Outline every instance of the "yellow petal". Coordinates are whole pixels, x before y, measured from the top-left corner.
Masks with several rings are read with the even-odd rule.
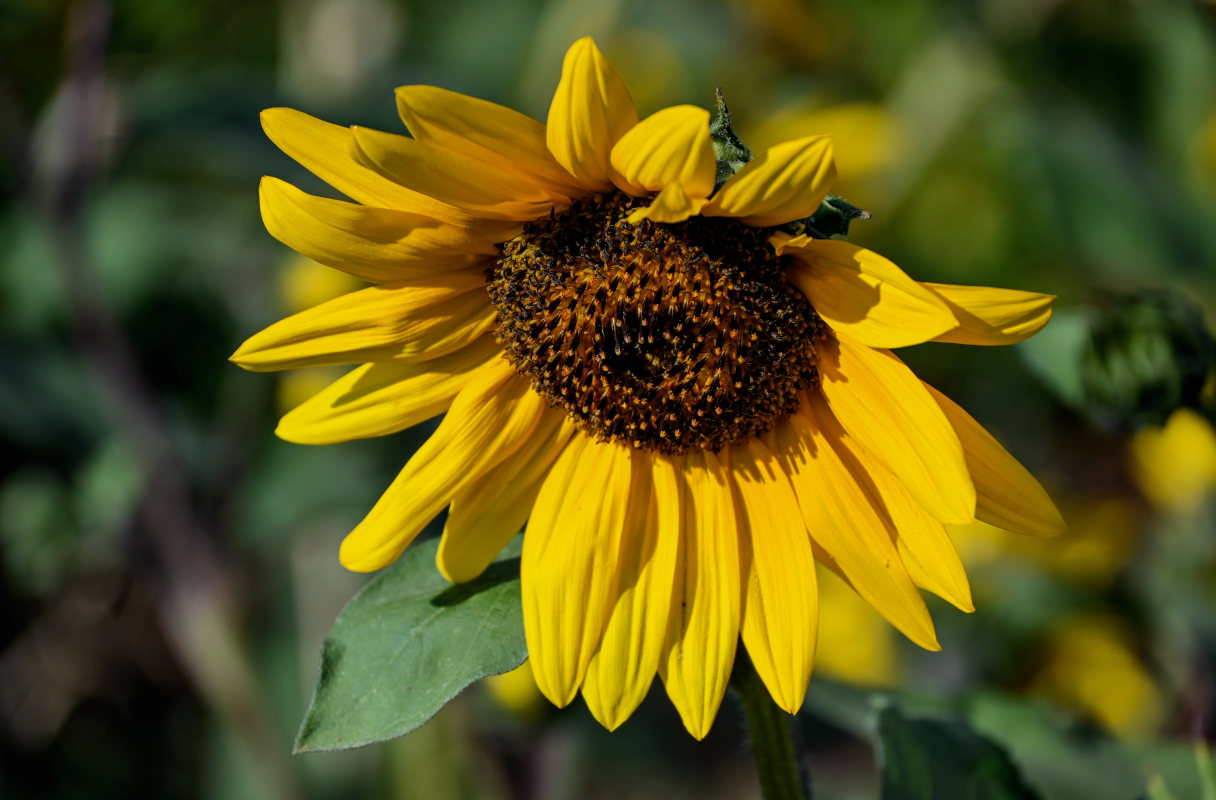
[[[451,272],[430,278],[383,284],[347,294],[277,322],[246,340],[230,359],[250,371],[270,371],[321,365],[345,364],[384,359],[417,360],[433,359],[468,345],[493,327],[496,315],[483,290],[484,276],[480,270]]]
[[[265,133],[286,154],[336,189],[357,202],[374,207],[387,208],[424,216],[460,227],[475,227],[478,221],[466,212],[413,189],[399,184],[356,162],[351,155],[352,136],[350,129],[325,122],[302,112],[287,108],[275,108],[262,111],[261,120]]]
[[[598,650],[589,664],[583,688],[584,698],[594,717],[611,731],[619,726],[640,704],[652,683],[663,652],[671,603],[679,541],[678,530],[678,508],[660,508],[659,504],[675,494],[673,470],[661,468],[653,470],[653,481],[667,481],[668,486],[652,490],[650,474],[634,482],[630,504],[633,509],[646,509],[646,513],[632,515],[632,523],[623,532],[620,558],[618,594]],[[647,467],[650,457],[642,457],[638,466]],[[659,522],[662,513],[672,518],[664,525]]]
[[[886,467],[865,450],[851,437],[842,434],[839,424],[819,399],[811,401],[819,416],[829,419],[825,428],[834,432],[833,445],[848,451],[847,458],[842,454],[859,485],[866,491],[895,543],[899,558],[914,583],[936,594],[964,611],[974,611],[969,584],[964,568],[942,523],[926,511],[910,494],[902,482]],[[880,544],[885,560],[891,553]]]
[[[518,448],[534,430],[547,405],[504,358],[495,360],[479,369],[454,402],[436,431],[414,454],[366,516],[344,540],[339,553],[342,565],[360,573],[378,570],[393,562],[415,537],[446,506],[457,491],[475,481]]]
[[[638,120],[637,112],[625,86],[619,76],[604,58],[590,37],[583,37],[574,43],[565,56],[561,79],[550,107],[546,132],[547,146],[557,161],[588,191],[606,191],[612,187],[610,161],[611,149]]]
[[[325,444],[386,435],[400,431],[446,411],[455,396],[469,381],[474,371],[502,351],[492,337],[484,336],[467,347],[432,360],[415,362],[386,361],[363,364],[289,412],[281,419],[275,432],[281,439],[300,444]]]
[[[907,346],[931,340],[956,327],[958,323],[946,302],[915,281],[887,259],[871,251],[843,241],[813,239],[802,235],[781,246],[777,251],[793,257],[786,276],[808,299],[813,307],[837,333],[864,345],[887,348]]]
[[[769,439],[793,487],[806,531],[858,593],[914,643],[931,650],[939,649],[931,619],[922,598],[905,569],[893,540],[891,522],[876,497],[864,466],[843,440],[847,436],[821,398],[811,397],[800,412],[779,423]]]
[[[629,525],[633,475],[632,458],[638,451],[613,443],[600,443],[578,434],[549,474],[539,494],[525,533],[521,566],[525,635],[538,687],[555,705],[564,706],[573,699],[598,646],[618,589],[618,564],[622,533]]]
[[[810,237],[796,236],[784,230],[775,230],[770,235],[767,240],[770,245],[778,255],[784,254],[785,248],[796,239],[800,241]]]
[[[687,196],[701,199],[708,198],[713,189],[716,169],[715,154],[709,132],[709,111],[690,105],[664,108],[637,124],[618,141],[611,151],[614,183],[623,191],[635,196],[641,196],[660,191],[674,184],[682,186]]]
[[[477,265],[498,254],[498,249],[488,241],[463,229],[422,216],[393,210],[373,208],[310,195],[278,179],[265,177],[260,184],[260,202],[263,221],[271,235],[304,256],[372,282],[382,282],[428,276],[440,271]]]
[[[523,529],[549,470],[575,434],[576,428],[563,412],[551,410],[544,414],[530,437],[513,453],[498,465],[486,472],[480,481],[457,492],[453,497],[437,556],[437,567],[447,579],[454,582],[470,581],[480,575],[513,537]]]
[[[706,203],[701,199],[694,199],[686,195],[682,186],[673,184],[664,189],[647,207],[637,209],[630,213],[629,218],[630,225],[636,225],[644,219],[654,222],[681,222],[696,214]]]
[[[987,431],[963,409],[934,388],[924,384],[955,430],[964,450],[966,461],[977,491],[976,518],[995,526],[1015,532],[1040,536],[1052,536],[1064,532],[1067,527],[1057,508],[1039,482]]]
[[[936,402],[912,372],[893,353],[856,344],[847,339],[840,339],[837,347],[820,347],[821,392],[846,432],[899,477],[916,500],[941,521],[958,525],[975,518],[976,494],[957,434]]]
[[[432,86],[414,85],[397,88],[396,95],[400,116],[415,139],[459,152],[482,161],[501,163],[508,169],[530,175],[569,197],[578,192],[577,186],[548,150],[544,125],[520,112],[491,102]]]
[[[778,706],[793,715],[801,707],[812,670],[818,627],[818,603],[814,557],[795,495],[775,456],[756,438],[731,449],[731,472],[736,488],[741,560],[745,565],[741,628],[742,638],[756,670]]]
[[[964,567],[944,525],[916,503],[901,482],[889,471],[877,464],[871,464],[871,476],[882,474],[883,478],[874,478],[896,527],[898,552],[909,574],[916,585],[935,594],[965,612],[970,613],[975,610],[968,578]]]
[[[698,213],[705,204],[706,200],[689,198],[681,186],[673,184],[662,190],[648,206],[632,211],[628,218],[629,224],[636,224],[645,218],[657,223],[676,223],[681,222]]]
[[[731,491],[722,466],[712,452],[693,452],[686,456],[671,459],[679,468],[678,501],[669,504],[679,508],[679,520],[664,515],[660,520],[661,530],[668,531],[679,522],[680,542],[664,656],[659,668],[668,694],[689,733],[699,740],[706,736],[719,708],[729,680],[738,639],[742,587],[737,523]],[[669,482],[656,480],[656,493]],[[656,469],[664,467],[664,457],[656,458]],[[670,505],[659,495],[660,508]]]
[[[749,226],[766,227],[808,217],[817,210],[836,177],[831,138],[823,136],[815,136],[781,144],[767,150],[748,163],[722,186],[702,211],[702,215],[736,217]]]
[[[529,177],[504,168],[501,163],[489,162],[402,136],[360,127],[352,128],[356,160],[397,181],[409,185],[477,216],[495,220],[522,222],[546,215],[556,203],[566,202],[567,198],[543,188]]]
[[[976,286],[923,283],[922,285],[944,300],[958,322],[958,327],[936,337],[934,341],[975,345],[1005,345],[1023,341],[1038,332],[1050,319],[1055,296],[1024,291]]]

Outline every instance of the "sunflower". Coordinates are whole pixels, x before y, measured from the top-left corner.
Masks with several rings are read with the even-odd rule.
[[[886,258],[850,243],[801,235],[796,223],[817,211],[835,176],[831,140],[817,135],[773,146],[718,185],[708,111],[685,104],[640,119],[625,86],[589,37],[569,48],[546,125],[507,108],[432,86],[398,88],[398,110],[412,136],[334,126],[292,109],[268,109],[262,125],[277,146],[355,203],[316,197],[268,176],[261,184],[261,210],[269,233],[300,253],[374,284],[275,323],[243,343],[232,359],[256,371],[340,364],[361,365],[283,417],[276,433],[294,443],[320,444],[390,434],[445,412],[442,421],[341,546],[340,561],[353,571],[375,571],[393,562],[432,518],[448,509],[437,566],[453,582],[475,579],[523,527],[521,574],[525,630],[535,681],[551,702],[564,707],[580,691],[601,724],[614,729],[638,707],[657,671],[690,733],[704,737],[722,700],[740,639],[776,704],[793,714],[805,698],[817,640],[816,562],[836,573],[901,632],[926,649],[940,648],[919,586],[970,612],[969,583],[943,525],[980,519],[1010,530],[1046,535],[1063,529],[1060,516],[1039,483],[963,410],[917,378],[889,349],[931,341],[992,345],[1020,341],[1046,324],[1053,297],[1029,292],[915,282]]]

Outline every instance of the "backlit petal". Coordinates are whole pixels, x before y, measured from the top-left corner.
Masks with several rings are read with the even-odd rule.
[[[505,359],[496,359],[480,369],[458,395],[436,431],[413,455],[367,515],[342,543],[339,556],[342,564],[353,571],[364,572],[378,570],[393,562],[415,537],[451,500],[454,494],[515,451],[535,428],[547,405]]]
[[[958,327],[936,337],[934,341],[975,345],[1005,345],[1023,341],[1038,332],[1050,319],[1055,296],[1024,291],[976,286],[923,283],[922,285],[944,300],[959,323]]]
[[[664,656],[659,668],[669,697],[679,713],[687,730],[697,739],[704,738],[713,722],[727,687],[738,640],[742,584],[737,526],[732,494],[722,466],[713,452],[695,452],[671,459],[678,471],[679,512],[680,542]],[[660,529],[667,532],[676,521],[668,515],[660,516]],[[658,496],[661,511],[667,503],[662,495]],[[667,483],[656,480],[656,493]],[[661,469],[665,457],[655,458]]]
[[[924,384],[944,413],[960,439],[977,492],[976,517],[989,524],[1015,532],[1039,536],[1052,536],[1064,532],[1067,526],[1048,494],[1039,483],[999,442],[962,408],[936,389]]]
[[[523,529],[549,470],[576,433],[575,425],[560,411],[550,410],[544,414],[532,434],[515,452],[484,474],[481,480],[458,491],[453,497],[437,556],[437,566],[446,578],[454,582],[470,581],[480,575],[513,537]]]
[[[530,175],[569,197],[580,190],[568,174],[554,159],[546,144],[545,125],[515,110],[487,101],[433,86],[414,85],[397,88],[396,93],[399,114],[415,139],[459,152],[483,161],[501,163],[505,168]]]
[[[597,652],[590,662],[583,687],[584,698],[594,717],[611,731],[619,726],[641,703],[654,679],[665,641],[674,580],[679,538],[672,521],[660,525],[660,514],[678,517],[678,508],[660,509],[660,494],[665,501],[674,493],[674,486],[652,489],[652,480],[675,484],[675,475],[668,469],[660,469],[634,480],[630,506],[636,510],[646,509],[647,513],[631,514],[631,523],[622,533],[617,597]],[[652,458],[634,456],[640,467],[649,467]]]
[[[325,122],[302,112],[286,108],[275,108],[262,111],[261,122],[266,135],[285,153],[333,187],[357,202],[374,207],[387,208],[424,216],[460,227],[476,227],[478,220],[466,212],[420,192],[397,183],[355,161],[352,157],[352,134],[350,129]]]
[[[889,260],[871,251],[843,241],[814,239],[802,235],[781,246],[777,251],[792,257],[787,273],[789,280],[803,292],[817,312],[838,333],[864,345],[887,348],[907,346],[931,340],[957,327],[958,323],[946,302],[911,278]]]
[[[522,222],[546,215],[556,203],[565,202],[566,198],[543,188],[528,176],[502,168],[501,164],[486,161],[402,136],[356,126],[352,129],[356,160],[397,181],[407,184],[479,217],[495,220]]]
[[[557,161],[587,190],[604,191],[612,188],[610,156],[613,147],[638,120],[636,109],[622,80],[602,55],[590,37],[583,37],[574,43],[565,56],[561,79],[550,107],[546,132],[547,146]]]
[[[702,211],[702,215],[735,217],[749,225],[760,227],[772,226],[807,217],[817,210],[836,177],[831,138],[823,136],[815,136],[781,144],[767,150],[749,162],[723,185]]]
[[[846,432],[898,476],[916,500],[942,522],[961,524],[975,518],[976,494],[957,434],[943,412],[915,375],[890,351],[873,349],[842,338],[835,348],[829,344],[820,347],[821,392]]]
[[[898,558],[915,584],[935,593],[965,611],[973,611],[969,585],[964,569],[942,523],[926,511],[910,494],[905,486],[892,472],[849,436],[845,435],[820,397],[809,402],[808,419],[813,413],[815,422],[823,418],[821,429],[849,468],[858,484],[868,495],[898,552]],[[882,541],[873,555],[885,561],[890,558],[891,552]],[[927,618],[918,621],[923,625]]]
[[[386,435],[400,431],[446,411],[456,394],[467,384],[475,370],[501,352],[500,346],[490,336],[484,336],[468,346],[432,360],[415,362],[379,361],[360,366],[289,412],[281,419],[275,432],[281,439],[300,444],[325,444]]]
[[[872,461],[868,467],[894,523],[897,537],[896,542],[899,554],[909,574],[916,585],[933,593],[965,612],[972,613],[974,609],[969,582],[963,565],[944,525],[913,499],[904,486],[887,468]]]
[[[641,196],[660,191],[674,184],[681,185],[688,197],[704,199],[712,193],[715,176],[715,154],[709,132],[709,111],[694,106],[683,105],[663,109],[638,123],[617,142],[610,153],[614,182],[623,191],[635,196]]]
[[[645,513],[645,509],[629,509],[635,450],[617,444],[598,442],[577,434],[543,484],[525,533],[521,569],[525,632],[537,687],[556,705],[565,706],[573,699],[597,648],[617,593],[622,532],[629,526],[630,513]]]
[[[801,707],[812,670],[818,627],[818,601],[814,557],[797,501],[786,476],[774,456],[757,438],[729,450],[736,491],[741,560],[744,565],[744,594],[741,613],[741,635],[756,671],[779,707],[792,714]]]
[[[468,345],[494,326],[494,310],[483,290],[484,276],[479,269],[445,273],[431,278],[383,284],[347,294],[277,322],[249,338],[230,359],[250,371],[269,371],[321,365],[346,364],[385,359],[420,360],[435,358]]]
[[[263,221],[271,235],[304,256],[372,282],[383,282],[426,276],[445,270],[473,266],[497,255],[498,249],[487,240],[460,228],[415,214],[364,206],[310,195],[278,179],[265,177],[260,184],[260,202]]]
[[[769,440],[791,482],[806,530],[836,568],[865,600],[915,643],[930,650],[940,649],[935,636],[933,624],[923,600],[903,566],[892,537],[892,523],[875,502],[873,486],[853,450],[842,441],[846,436],[821,397],[813,396],[804,405],[802,411],[777,424]]]

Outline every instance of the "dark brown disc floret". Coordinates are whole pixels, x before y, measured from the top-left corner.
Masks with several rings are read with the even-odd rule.
[[[528,224],[520,235],[502,245],[502,255],[488,271],[490,297],[498,313],[497,335],[515,369],[529,378],[537,392],[568,412],[585,431],[597,437],[673,454],[695,449],[716,450],[767,431],[776,420],[797,410],[799,392],[817,387],[816,345],[827,329],[803,295],[786,281],[784,269],[767,240],[770,232],[727,219],[695,217],[681,224],[629,223],[626,216],[643,202],[618,193],[585,198],[567,210]]]

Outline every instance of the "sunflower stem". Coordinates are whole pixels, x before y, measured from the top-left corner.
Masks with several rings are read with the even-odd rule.
[[[812,800],[811,783],[799,760],[794,741],[794,718],[776,705],[746,655],[741,653],[737,658],[729,684],[741,700],[764,800]]]

